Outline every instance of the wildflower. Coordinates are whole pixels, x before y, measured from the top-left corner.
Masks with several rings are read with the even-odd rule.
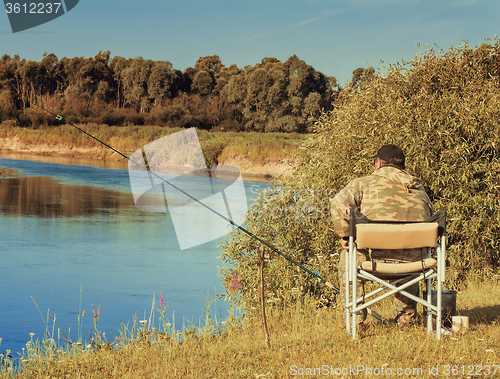
[[[140,321],[141,325],[145,325],[147,322],[147,320],[140,320],[139,323]]]
[[[31,336],[32,337],[36,334],[32,332],[28,334]]]
[[[155,309],[158,311],[164,313],[167,307],[163,294],[163,288],[162,286],[161,292],[159,297],[160,303],[160,309],[158,308]]]

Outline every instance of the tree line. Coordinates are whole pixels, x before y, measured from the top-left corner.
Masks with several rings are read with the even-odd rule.
[[[233,64],[228,67],[224,66],[217,55],[200,57],[194,66],[181,71],[174,68],[169,61],[154,61],[140,57],[127,59],[117,56],[111,58],[110,51],[100,52],[94,57],[59,58],[54,54],[45,54],[41,61],[21,60],[19,56],[3,55],[0,62],[0,123],[9,120],[11,124],[23,127],[35,127],[41,124],[58,125],[54,117],[30,105],[37,104],[58,114],[68,121],[76,123],[92,123],[114,125],[156,125],[168,127],[196,127],[202,129],[271,132],[305,132],[310,131],[321,112],[331,110],[333,101],[340,91],[335,78],[326,76],[294,55],[282,62],[275,58],[265,58],[259,63],[242,69]]]

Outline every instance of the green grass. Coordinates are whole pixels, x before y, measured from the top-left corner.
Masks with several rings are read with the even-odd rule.
[[[492,374],[500,375],[500,307],[497,302],[500,295],[500,281],[491,281],[483,283],[472,283],[459,292],[457,304],[458,313],[470,316],[470,331],[464,334],[445,336],[440,341],[427,334],[423,325],[417,325],[401,329],[394,325],[382,326],[372,320],[360,331],[358,339],[353,340],[345,333],[342,309],[322,308],[317,311],[313,300],[279,309],[268,307],[267,314],[271,345],[270,349],[265,348],[260,315],[247,316],[243,321],[233,318],[222,322],[207,317],[205,325],[197,328],[185,328],[182,333],[163,320],[164,313],[160,312],[158,329],[154,329],[149,319],[139,323],[136,319],[130,328],[123,325],[121,334],[112,344],[96,334],[90,346],[72,344],[62,348],[56,346],[52,338],[41,343],[30,341],[24,352],[22,368],[15,378],[258,378],[324,377],[326,373],[336,378],[335,370],[360,369],[358,377],[382,377],[380,370],[393,370],[393,376],[406,377],[468,377],[467,373],[478,371],[481,366],[484,377],[487,364]],[[8,378],[11,360],[4,360],[0,378]],[[387,315],[393,303],[388,301],[377,310]],[[440,372],[438,376],[431,375],[436,369]]]

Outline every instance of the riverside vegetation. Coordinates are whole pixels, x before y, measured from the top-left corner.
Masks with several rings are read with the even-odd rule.
[[[494,38],[475,48],[464,43],[447,51],[429,49],[418,53],[412,61],[391,64],[383,77],[366,70],[335,98],[332,110],[318,116],[312,135],[308,135],[297,153],[290,160],[295,172],[260,195],[258,201],[248,212],[246,229],[274,245],[308,268],[335,282],[339,248],[329,215],[328,200],[351,179],[368,174],[373,163],[370,158],[382,144],[393,143],[402,147],[408,156],[407,171],[422,178],[436,209],[447,209],[448,268],[445,288],[459,290],[457,305],[459,313],[470,317],[470,331],[464,335],[446,336],[438,342],[419,325],[400,330],[395,326],[370,323],[355,342],[344,333],[343,311],[315,307],[314,300],[321,293],[329,295],[328,290],[280,257],[267,253],[265,275],[271,348],[265,350],[259,314],[258,243],[237,230],[221,247],[221,258],[227,267],[220,271],[226,290],[225,299],[245,313],[239,319],[231,316],[224,323],[208,317],[205,326],[177,331],[153,330],[135,322],[130,332],[125,330],[112,348],[106,341],[88,347],[70,346],[65,354],[57,352],[49,339],[43,339],[39,351],[25,359],[19,377],[195,377],[262,378],[269,377],[321,376],[315,369],[324,367],[343,368],[351,366],[384,369],[423,369],[404,373],[404,377],[460,377],[499,374],[500,346],[499,312],[500,210],[500,41]],[[379,313],[387,315],[391,301],[380,305]],[[100,341],[96,330],[93,341]],[[374,376],[366,371],[359,376]]]
[[[200,142],[207,164],[216,165],[232,158],[243,158],[255,164],[263,165],[269,163],[280,161],[285,157],[295,155],[305,136],[304,134],[271,132],[267,133],[251,132],[236,132],[208,131],[197,129]],[[14,138],[29,149],[45,146],[48,153],[60,152],[73,155],[77,154],[109,159],[121,159],[121,157],[99,143],[85,135],[69,125],[52,126],[42,125],[32,128],[22,128],[7,120],[0,124],[0,138]],[[153,126],[115,126],[91,124],[79,125],[85,131],[118,150],[130,155],[141,146],[167,135],[184,129]]]
[[[421,325],[400,330],[394,325],[382,326],[370,321],[366,329],[360,331],[358,340],[353,340],[345,333],[342,309],[323,308],[316,310],[314,301],[295,302],[283,307],[269,307],[267,316],[271,345],[270,349],[265,348],[260,317],[255,314],[246,315],[245,320],[230,317],[223,322],[205,314],[205,325],[178,330],[168,322],[167,309],[160,306],[159,316],[153,323],[151,318],[133,321],[132,325],[122,325],[113,344],[98,330],[97,310],[94,310],[94,328],[91,341],[86,345],[78,342],[59,347],[56,343],[57,338],[49,324],[47,338],[31,336],[21,359],[1,358],[0,378],[41,378],[239,378],[352,377],[355,372],[357,377],[384,377],[392,371],[392,376],[408,378],[443,377],[473,377],[477,375],[492,377],[500,374],[500,307],[497,301],[500,295],[500,283],[498,279],[480,283],[472,282],[458,294],[457,307],[461,314],[470,317],[470,332],[446,337],[439,341],[429,335]],[[389,301],[376,307],[376,311],[388,313],[392,303]],[[22,370],[16,370],[19,363]]]

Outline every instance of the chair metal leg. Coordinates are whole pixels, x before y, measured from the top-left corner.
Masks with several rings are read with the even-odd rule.
[[[351,321],[352,335],[351,333],[352,338],[356,338],[357,328],[357,319],[356,315],[357,299],[357,252],[356,248],[353,248],[352,253],[350,256],[350,278],[352,282],[352,300]]]
[[[430,307],[426,307],[427,323],[427,331],[430,335],[431,334],[433,333],[432,320],[432,310]],[[431,303],[432,295],[431,290],[431,286],[432,282],[430,278],[425,281],[424,282],[426,286],[427,299],[426,299],[428,303]],[[431,249],[429,248],[428,247],[426,257],[429,258],[431,257]]]
[[[345,317],[346,329],[349,334],[350,334],[350,314],[348,305],[350,297],[349,292],[350,294],[350,287],[349,289],[350,283],[349,284],[350,271],[349,273],[350,267],[350,259],[352,247],[352,242],[350,241],[349,247],[349,252],[346,252],[345,261],[345,296],[344,300],[345,312]]]
[[[437,284],[437,300],[436,331],[436,337],[441,340],[441,330],[442,308],[442,283],[440,279],[441,279],[439,274],[438,273]]]
[[[442,284],[445,279],[445,261],[446,239],[444,235],[442,235],[440,243],[437,247],[437,255],[438,265],[437,272],[438,270],[437,283],[437,301],[436,324],[436,337],[441,340],[441,336],[442,306]]]
[[[432,309],[429,307],[427,307],[427,331],[432,334],[433,330],[432,323]],[[426,283],[427,293],[427,303],[431,303],[432,296],[431,285],[431,279],[427,279]]]

